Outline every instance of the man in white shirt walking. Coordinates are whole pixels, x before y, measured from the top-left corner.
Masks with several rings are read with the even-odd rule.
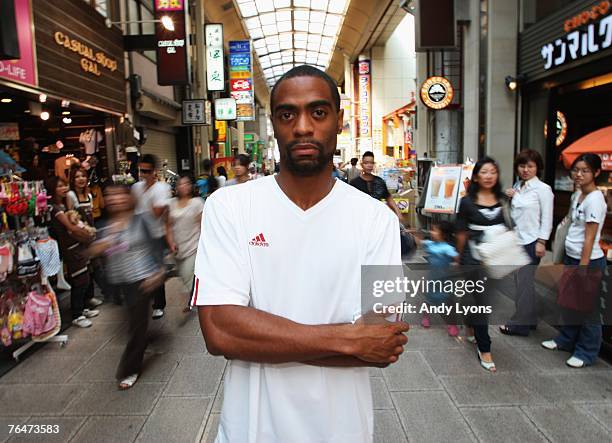
[[[226,357],[231,361],[224,380],[224,398],[217,442],[367,442],[373,440],[373,412],[368,366],[382,367],[397,361],[407,340],[408,325],[403,322],[370,324],[357,319],[361,311],[361,265],[401,265],[398,220],[382,203],[331,176],[332,160],[342,123],[342,112],[336,85],[328,75],[311,66],[299,66],[286,73],[276,84],[271,93],[272,123],[281,154],[281,173],[237,186],[223,188],[207,199],[196,263],[196,283],[192,303],[199,306],[200,322],[209,353]],[[346,243],[335,234],[337,230],[364,241]]]
[[[163,260],[164,251],[166,247],[165,233],[165,221],[166,213],[171,197],[171,190],[169,184],[158,181],[157,174],[158,165],[159,165],[157,158],[151,154],[145,154],[140,159],[138,164],[141,180],[132,186],[132,193],[136,201],[135,214],[149,213],[151,222],[149,226],[151,236],[156,239],[157,245],[158,260],[161,264]],[[152,315],[153,319],[160,319],[164,314],[166,303],[164,284],[154,291],[153,311]]]

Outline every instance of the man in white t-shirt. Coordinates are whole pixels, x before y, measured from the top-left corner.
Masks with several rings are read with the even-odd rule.
[[[140,180],[132,186],[132,193],[136,201],[135,214],[149,213],[150,217],[146,219],[151,220],[148,226],[151,236],[157,239],[157,246],[158,258],[162,263],[163,259],[164,250],[166,246],[165,235],[165,220],[167,208],[171,199],[171,187],[166,183],[158,181],[157,175],[158,161],[154,155],[150,154],[145,154],[140,159],[138,164]],[[154,291],[153,300],[153,311],[152,316],[154,320],[163,317],[166,304],[165,289],[164,284]]]
[[[332,177],[332,160],[342,123],[342,112],[336,85],[328,75],[311,66],[299,66],[286,73],[276,84],[271,93],[272,120],[281,155],[281,173],[237,186],[222,188],[207,199],[195,267],[196,281],[192,303],[199,306],[200,322],[208,350],[212,355],[222,355],[231,361],[224,379],[224,401],[216,442],[368,442],[373,440],[373,412],[368,366],[383,367],[398,360],[406,341],[407,324],[382,322],[375,324],[358,320],[361,310],[361,265],[401,265],[398,219],[382,203]],[[362,241],[346,243],[337,231]]]

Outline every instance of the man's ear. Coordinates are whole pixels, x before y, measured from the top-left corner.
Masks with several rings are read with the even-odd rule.
[[[337,132],[337,134],[341,134],[343,129],[344,119],[344,109],[340,109],[338,112]]]

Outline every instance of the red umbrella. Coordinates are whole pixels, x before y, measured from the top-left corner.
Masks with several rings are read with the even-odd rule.
[[[580,155],[584,153],[593,153],[602,156],[602,169],[607,170],[612,170],[612,125],[590,133],[574,142],[568,147],[562,151],[561,155],[564,165],[567,169],[571,168],[573,161]]]

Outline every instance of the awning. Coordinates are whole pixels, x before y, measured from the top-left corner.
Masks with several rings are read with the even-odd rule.
[[[562,151],[561,156],[564,165],[567,169],[571,168],[573,161],[580,155],[584,153],[593,153],[602,156],[602,169],[607,170],[612,170],[612,125],[590,133],[574,142],[567,148]]]

